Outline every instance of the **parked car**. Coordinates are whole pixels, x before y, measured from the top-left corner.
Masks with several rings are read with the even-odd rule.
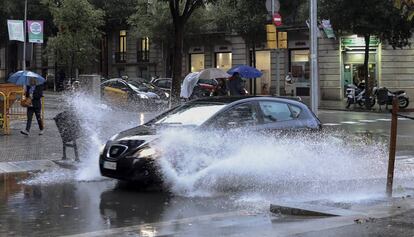
[[[168,102],[170,94],[171,93],[163,90],[163,89],[152,84],[147,80],[143,78],[130,78],[126,81],[129,83],[135,86],[144,92],[151,92],[157,94],[163,102]]]
[[[259,97],[250,96],[246,97],[210,97],[191,101],[168,111],[151,120],[143,125],[121,132],[110,139],[100,152],[99,164],[101,175],[121,180],[133,181],[143,185],[163,183],[159,173],[156,160],[161,157],[155,149],[160,130],[167,127],[186,128],[204,131],[217,129],[221,130],[244,129],[252,129],[258,131],[283,131],[306,130],[321,130],[321,124],[319,120],[309,109],[305,104],[291,99],[268,97]]]
[[[197,84],[194,88],[192,97],[190,98],[195,99],[200,98],[207,97],[211,96],[217,87],[218,83],[216,80],[212,80],[200,79]],[[169,94],[171,90],[172,80],[171,78],[159,78],[154,80],[151,83],[152,85],[161,89],[167,92]]]
[[[172,79],[170,78],[158,78],[156,79],[155,79],[150,82],[152,85],[157,87],[169,93],[171,91]]]
[[[146,109],[158,109],[159,106],[163,104],[163,102],[160,97],[156,93],[150,92],[146,92],[144,88],[139,88],[139,85],[129,82],[119,78],[115,78],[106,81],[101,84],[101,98],[110,104],[118,106],[130,106],[128,105],[136,106],[140,106]]]

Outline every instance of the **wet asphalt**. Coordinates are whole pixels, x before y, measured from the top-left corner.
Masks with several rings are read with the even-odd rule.
[[[288,222],[301,220],[272,215],[268,210],[267,203],[241,204],[235,195],[222,195],[215,197],[188,197],[176,196],[164,190],[139,190],[129,184],[121,183],[107,179],[90,182],[80,182],[70,178],[55,181],[52,174],[47,181],[36,179],[36,174],[21,174],[23,175],[4,176],[0,183],[0,236],[59,236],[81,234],[81,236],[232,236],[253,236],[260,231],[266,230],[271,233],[273,222]],[[389,114],[339,111],[321,111],[319,116],[327,131],[345,130],[345,134],[355,134],[368,137],[373,142],[388,142],[390,119]],[[414,121],[404,119],[399,122],[397,154],[397,162],[402,162],[406,164],[414,164]],[[323,232],[328,236],[335,236],[335,232]],[[347,228],[339,230],[345,237]],[[357,237],[361,232],[348,232]],[[112,229],[114,232],[104,232]],[[131,226],[135,228],[126,229]]]

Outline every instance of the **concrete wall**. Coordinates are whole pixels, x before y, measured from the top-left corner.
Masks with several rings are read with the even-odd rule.
[[[414,49],[398,49],[394,50],[389,46],[383,46],[382,50],[381,59],[381,71],[380,76],[379,85],[389,88],[390,90],[394,90],[403,89],[408,93],[410,98],[414,98]]]
[[[319,68],[319,76],[320,94],[322,100],[340,100],[342,91],[341,84],[341,67],[339,45],[339,41],[335,40],[327,39],[319,39],[319,48],[318,52]]]
[[[287,50],[283,49],[281,49],[277,52],[276,50],[272,50],[271,53],[271,77],[270,94],[277,94],[277,79],[279,79],[280,95],[284,95],[284,80],[288,71],[288,54]],[[277,73],[277,64],[279,64],[279,76]]]

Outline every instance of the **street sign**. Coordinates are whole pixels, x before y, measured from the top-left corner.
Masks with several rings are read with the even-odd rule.
[[[282,25],[282,17],[279,13],[275,13],[273,16],[273,23],[276,24],[274,25],[278,27]]]
[[[267,38],[267,48],[270,49],[276,49],[277,47],[276,27],[274,25],[270,24],[268,24],[267,26],[266,24]]]
[[[9,40],[11,41],[13,40],[25,42],[24,28],[23,21],[21,20],[7,20],[8,29],[9,33]]]
[[[43,43],[43,21],[38,21],[28,20],[27,23],[29,43]]]

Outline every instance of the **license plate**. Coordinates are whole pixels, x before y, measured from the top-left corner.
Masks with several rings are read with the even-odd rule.
[[[105,169],[116,170],[117,164],[116,162],[112,162],[104,161],[103,166]]]

